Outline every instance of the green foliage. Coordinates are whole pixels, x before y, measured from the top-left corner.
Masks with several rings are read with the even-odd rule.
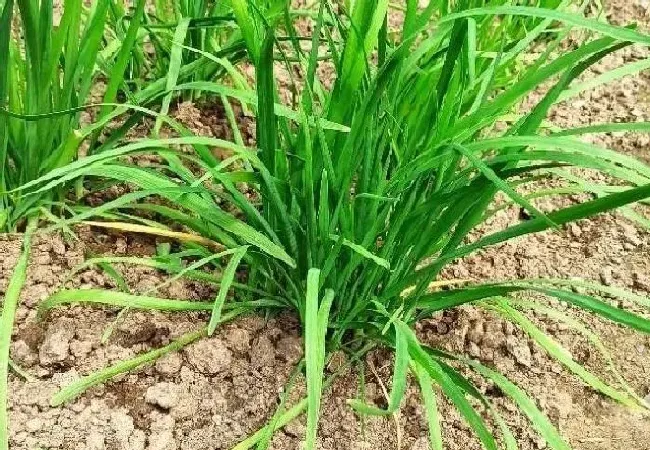
[[[638,314],[612,305],[602,294],[631,299],[635,296],[589,285],[593,295],[572,293],[572,281],[536,280],[481,284],[438,291],[434,290],[443,269],[457,259],[495,244],[619,208],[632,216],[632,205],[650,198],[650,168],[633,158],[577,140],[573,135],[624,128],[610,125],[552,134],[542,126],[551,106],[580,92],[575,82],[590,66],[627,45],[650,45],[650,37],[631,28],[616,27],[568,10],[568,2],[540,2],[533,6],[511,6],[512,1],[433,2],[421,11],[414,0],[407,2],[404,25],[398,37],[388,33],[385,25],[388,2],[356,2],[348,14],[335,14],[327,1],[318,4],[310,50],[303,49],[287,5],[234,1],[231,8],[256,70],[256,92],[205,82],[176,85],[176,76],[167,88],[208,91],[243,102],[257,113],[257,149],[216,139],[186,136],[172,139],[148,139],[113,148],[63,167],[24,186],[25,192],[41,193],[77,177],[103,177],[130,183],[142,190],[95,209],[76,208],[73,216],[55,227],[98,216],[125,230],[134,210],[156,215],[138,228],[156,234],[170,233],[168,223],[186,226],[202,237],[191,244],[192,258],[210,258],[212,241],[233,251],[213,302],[191,305],[157,298],[78,291],[61,292],[44,304],[49,308],[65,303],[89,301],[124,307],[213,310],[210,333],[224,308],[232,316],[264,307],[294,310],[304,325],[307,400],[277,414],[275,421],[236,448],[249,448],[306,408],[308,448],[314,448],[321,396],[329,381],[323,381],[323,368],[329,354],[339,349],[357,357],[377,345],[395,348],[395,373],[387,410],[352,399],[351,406],[364,414],[390,414],[398,409],[410,370],[422,386],[433,448],[441,447],[436,395],[443,393],[463,416],[486,450],[497,448],[496,432],[512,448],[513,435],[489,402],[459,370],[462,366],[493,382],[518,405],[552,450],[568,449],[559,434],[522,390],[493,370],[461,356],[448,354],[422,344],[413,330],[415,321],[468,303],[484,308],[512,321],[592,388],[627,405],[638,403],[624,382],[611,385],[575,362],[567,351],[539,330],[524,314],[531,307],[520,300],[521,293],[536,292],[648,334],[650,321]],[[302,75],[301,98],[294,109],[280,105],[273,67],[277,52]],[[495,198],[500,193],[529,214],[529,219],[489,234],[475,235],[492,215]],[[540,38],[553,50],[573,26],[585,29],[590,39],[557,54],[546,51],[533,62],[523,62]],[[588,201],[553,211],[540,211],[533,203],[534,198],[569,193],[590,194]],[[154,150],[164,160],[164,169],[156,171],[123,165],[121,156]],[[315,74],[323,52],[330,58],[337,75],[331,92],[323,88]],[[233,283],[235,297],[225,297],[240,259],[248,274],[246,290]],[[527,112],[516,110],[523,99],[546,84],[543,98]],[[605,175],[608,185],[584,179],[573,168],[589,169]],[[184,256],[154,263],[180,276]],[[540,191],[539,180],[561,181],[567,190]],[[208,147],[228,148],[233,155],[217,163]],[[607,352],[586,326],[571,322],[602,351]],[[90,375],[68,389],[76,394],[90,381],[99,382]],[[197,153],[190,155],[172,149],[178,144],[192,146]],[[238,187],[244,181],[256,191],[245,196]],[[164,205],[141,201],[153,195],[166,200]],[[549,306],[534,304],[553,315],[564,316]],[[486,415],[494,417],[495,430],[486,424]],[[648,299],[639,297],[638,305],[648,307]],[[535,194],[521,194],[524,185]],[[635,123],[630,129],[647,129]]]
[[[182,127],[169,119],[167,114],[171,100],[183,92],[175,90],[177,82],[212,79],[229,73],[238,87],[247,87],[244,79],[231,62],[243,57],[244,51],[242,40],[229,30],[234,25],[232,17],[222,14],[222,7],[202,2],[156,2],[156,10],[162,14],[153,18],[144,0],[135,2],[131,11],[118,1],[98,0],[89,8],[80,0],[63,1],[63,15],[58,21],[54,18],[52,0],[11,0],[2,3],[0,20],[0,229],[13,230],[22,225],[26,217],[64,199],[66,190],[61,188],[51,192],[43,191],[33,195],[24,195],[19,189],[42,176],[65,166],[77,158],[83,141],[89,139],[88,153],[98,153],[114,147],[131,127],[144,117],[154,114],[157,118],[156,130],[166,123],[183,135],[189,134]],[[148,45],[153,45],[156,54],[147,61],[160,65],[158,69],[148,65],[143,68],[151,77],[140,80],[134,68],[135,61],[143,60]],[[82,124],[82,111],[87,110],[92,97],[101,94],[102,102],[93,124]],[[117,117],[130,111],[130,117],[104,140],[98,139],[105,127]],[[106,82],[104,91],[93,91],[102,78]],[[124,99],[131,103],[119,109],[115,103]],[[162,101],[162,108],[156,113],[144,107],[157,107]]]
[[[56,111],[72,109],[83,104],[90,93],[95,75],[95,56],[100,47],[107,6],[107,1],[99,1],[92,15],[84,19],[80,1],[65,1],[65,12],[58,27],[53,26],[53,8],[52,1],[17,0],[16,5],[19,15],[16,19],[21,29],[14,28],[14,0],[5,2],[0,23],[0,207],[1,214],[0,228],[13,229],[30,209],[38,208],[44,196],[22,198],[11,191],[51,170],[68,164],[76,155],[81,139],[78,133],[79,113],[58,116],[50,114]],[[38,120],[24,120],[23,115],[38,116]]]
[[[141,90],[151,87],[152,81],[167,80],[167,91],[174,86],[168,83],[179,78],[184,82],[213,80],[226,73],[234,74],[241,81],[241,77],[231,63],[245,56],[245,50],[229,7],[222,2],[209,0],[156,0],[141,12],[138,4],[134,9],[122,0],[110,0],[107,44],[101,55],[102,64],[115,67],[113,62],[118,59],[120,50],[129,37],[137,40],[137,44],[128,55],[127,64],[121,68],[127,80],[127,95],[134,95]],[[138,18],[141,22],[136,34],[128,36]],[[185,93],[189,99],[199,91],[189,91]]]
[[[110,1],[98,0],[93,8],[87,9],[80,0],[67,0],[63,2],[63,14],[55,24],[52,0],[14,0],[10,0],[4,3],[0,19],[0,230],[15,230],[27,216],[40,213],[40,208],[47,208],[64,197],[64,189],[27,196],[20,194],[17,189],[47,173],[65,166],[77,158],[82,142],[88,137],[101,131],[109,119],[110,105],[103,105],[98,124],[82,127],[81,117],[98,79],[97,56],[104,43],[104,30]],[[135,41],[129,38],[124,42],[115,64],[110,66],[111,72],[103,101],[113,103],[123,82],[124,65]],[[135,37],[139,24],[136,20],[130,30],[130,36]],[[140,12],[144,7],[144,2],[140,2]]]

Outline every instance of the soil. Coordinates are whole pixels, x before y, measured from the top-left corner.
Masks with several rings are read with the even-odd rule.
[[[59,388],[88,373],[162,345],[206,322],[204,313],[127,312],[108,341],[102,344],[102,333],[116,320],[116,309],[76,306],[57,309],[40,321],[36,316],[37,303],[63,287],[116,288],[112,279],[94,267],[69,277],[70,270],[91,254],[145,256],[154,254],[159,241],[141,236],[110,233],[99,229],[78,229],[78,241],[58,235],[39,235],[34,242],[27,282],[22,293],[11,350],[12,359],[30,375],[30,380],[10,374],[10,431],[11,449],[132,450],[189,450],[228,449],[263,425],[272,415],[286,383],[302,353],[299,324],[293,316],[243,318],[222,327],[213,338],[201,340],[142,369],[92,389],[63,407],[51,408],[48,401]],[[588,389],[515,327],[481,309],[466,306],[419,323],[417,329],[425,342],[472,356],[496,368],[525,389],[576,450],[650,450],[650,416],[624,407]],[[445,278],[478,280],[547,277],[588,279],[650,295],[650,234],[618,214],[607,214],[553,231],[519,239],[473,255],[447,268]],[[360,419],[345,403],[358,395],[358,371],[348,370],[336,381],[324,399],[318,442],[322,449],[394,449],[423,450],[428,448],[426,424],[418,389],[412,382],[397,417]],[[554,109],[550,121],[563,126],[629,120],[650,120],[650,76],[641,74],[611,84]],[[650,394],[650,338],[579,312],[571,311],[601,336],[628,383],[642,398]],[[558,322],[531,315],[535,322],[569,350],[576,360],[607,379],[609,375],[604,359],[582,338]],[[530,430],[528,422],[494,386],[477,380],[479,388],[500,408],[523,450],[546,449],[546,443]],[[217,106],[181,104],[176,117],[202,134],[227,137],[232,133]],[[446,449],[480,449],[480,445],[458,413],[439,395]],[[366,358],[366,398],[378,404],[386,403],[381,386],[390,384],[392,361],[389,353],[379,350]],[[646,0],[612,0],[607,7],[609,20],[620,23],[638,22],[647,30],[650,18]],[[648,135],[630,133],[609,135],[592,140],[650,162]],[[163,273],[149,268],[119,266],[132,292],[148,292],[166,279]],[[4,293],[20,248],[21,235],[0,235],[0,295]],[[215,296],[211,288],[198,283],[176,281],[155,293],[165,298],[204,299]],[[284,450],[300,448],[305,429],[304,418],[295,420],[274,436],[271,449]],[[595,71],[603,71],[623,62],[649,56],[645,51],[633,49],[604,60]],[[518,220],[519,210],[512,208],[497,213],[485,229],[499,228]],[[238,110],[246,141],[254,136],[254,123]],[[304,385],[299,378],[289,401],[303,397]],[[332,373],[346,361],[338,354],[326,369]],[[538,202],[540,208],[552,208],[559,200],[551,199]]]

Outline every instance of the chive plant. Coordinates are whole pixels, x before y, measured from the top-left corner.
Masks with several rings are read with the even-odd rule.
[[[5,0],[0,6],[0,230],[14,231],[25,224],[27,216],[63,199],[65,190],[61,189],[36,195],[26,195],[18,192],[20,187],[75,160],[84,141],[88,139],[90,143],[89,153],[100,153],[115,146],[126,133],[145,116],[156,116],[159,128],[164,121],[181,134],[189,133],[167,116],[172,90],[177,81],[200,79],[202,73],[210,80],[229,72],[243,86],[242,78],[232,65],[244,53],[242,38],[229,38],[220,30],[207,35],[201,27],[219,24],[228,18],[213,17],[221,10],[215,6],[208,7],[201,2],[182,2],[183,6],[177,12],[177,23],[156,24],[173,33],[162,40],[167,44],[156,56],[165,69],[139,89],[131,89],[132,59],[142,55],[146,40],[142,37],[155,27],[143,0],[134,2],[132,10],[126,10],[122,2],[111,0],[98,0],[88,7],[80,0],[62,1],[63,15],[55,21],[52,0]],[[125,122],[111,130],[106,140],[98,140],[99,135],[116,117],[131,112]],[[93,123],[81,123],[81,113],[93,106],[100,108]],[[169,11],[174,2],[155,2],[159,11]],[[200,37],[204,39],[198,49],[184,44],[187,35],[192,46]],[[208,17],[207,25],[190,15],[200,13]],[[89,105],[91,97],[99,97],[102,103]],[[98,81],[103,81],[103,90],[97,90]],[[129,102],[118,106],[115,102],[124,99]],[[220,33],[225,36],[217,42],[216,35]],[[147,108],[158,108],[162,104],[157,113]],[[218,47],[223,40],[225,49]],[[192,58],[186,59],[186,50]],[[151,66],[148,71],[157,73]]]
[[[605,356],[608,351],[584,324],[544,302],[526,300],[525,292],[541,294],[642,332],[650,333],[650,320],[611,303],[606,297],[625,299],[642,308],[650,306],[650,299],[596,283],[561,280],[517,280],[463,285],[439,291],[441,271],[453,261],[496,244],[618,208],[634,217],[636,205],[650,198],[650,168],[634,158],[581,141],[580,134],[625,129],[618,123],[552,132],[542,125],[551,107],[594,84],[576,81],[588,68],[610,54],[629,45],[650,45],[650,37],[631,28],[618,27],[565,10],[566,3],[539,3],[557,9],[514,5],[504,1],[431,2],[425,9],[408,0],[400,38],[390,42],[385,24],[388,2],[355,2],[348,14],[335,13],[328,2],[317,3],[310,51],[296,44],[286,61],[297,62],[303,78],[302,98],[296,110],[280,104],[273,69],[274,53],[288,50],[279,43],[278,35],[299,35],[278,5],[232,0],[233,11],[257,73],[255,93],[204,81],[177,85],[174,89],[200,89],[248,103],[257,113],[257,149],[213,138],[188,136],[129,143],[79,161],[24,186],[24,193],[43,193],[76,176],[105,177],[134,184],[140,189],[94,209],[77,209],[75,216],[55,224],[54,228],[93,218],[104,218],[91,224],[143,231],[185,240],[189,250],[150,261],[116,261],[144,263],[180,276],[198,279],[220,286],[214,301],[194,302],[95,290],[70,290],[57,293],[41,304],[41,312],[69,303],[86,302],[130,308],[210,311],[208,326],[167,346],[90,375],[58,392],[51,403],[62,404],[90,387],[214,332],[218,324],[252,310],[294,310],[303,325],[307,398],[289,408],[279,410],[268,425],[235,448],[266,447],[274,430],[307,411],[306,447],[315,448],[321,395],[332,379],[323,379],[326,359],[335,351],[345,351],[355,362],[377,345],[395,350],[392,390],[386,409],[350,398],[349,405],[361,414],[388,415],[398,411],[410,372],[421,388],[433,450],[443,448],[435,397],[445,395],[468,423],[485,449],[497,449],[499,436],[511,449],[514,437],[499,412],[461,371],[463,367],[492,382],[516,403],[551,449],[562,450],[570,448],[525,392],[493,369],[466,357],[426,346],[413,331],[416,321],[470,303],[514,323],[587,385],[625,405],[638,405],[641,401],[620,375],[610,384],[583,367],[526,316],[534,311],[563,322],[587,336]],[[528,212],[529,219],[489,234],[476,233],[492,214],[497,193]],[[551,211],[540,211],[532,199],[562,191],[544,191],[537,182],[548,179],[572,188],[564,192],[585,193],[589,200]],[[554,47],[573,28],[583,29],[584,42],[562,52],[547,51],[526,66],[518,62],[543,37]],[[153,150],[165,160],[164,170],[153,171],[120,163],[122,155]],[[337,71],[332,91],[324,90],[315,74],[323,41]],[[546,85],[542,99],[528,111],[519,114],[516,108],[528,94]],[[574,168],[601,172],[607,182],[585,181]],[[233,155],[216,163],[209,147],[228,148]],[[200,266],[224,262],[219,276],[197,270]],[[236,268],[247,269],[247,284],[234,283]],[[255,188],[258,195],[245,195],[237,188],[241,181]],[[197,154],[189,155],[172,150],[176,145],[192,145]],[[133,211],[148,212],[148,220],[133,219]],[[649,124],[632,124],[636,131],[650,131]],[[142,201],[152,196],[165,198],[165,203]],[[190,254],[196,261],[186,266],[179,262]],[[222,208],[223,200],[237,208],[235,213]],[[169,224],[183,225],[184,231],[170,229]],[[592,294],[573,292],[579,286]]]
[[[167,90],[171,80],[196,81],[212,81],[226,73],[232,75],[237,82],[241,82],[243,78],[231,63],[242,58],[246,52],[242,42],[229,7],[220,2],[197,0],[182,1],[160,0],[152,2],[152,7],[140,9],[137,3],[130,9],[123,2],[113,0],[110,5],[108,25],[110,30],[107,45],[100,56],[104,64],[112,61],[129,33],[130,24],[139,17],[141,23],[134,38],[138,43],[130,56],[126,72],[127,84],[134,93],[147,88],[156,80],[166,80]],[[184,91],[184,96],[189,100],[201,94],[194,91]]]
[[[8,0],[4,3],[0,24],[0,230],[14,230],[31,210],[40,208],[44,200],[53,200],[51,193],[25,197],[16,194],[13,190],[55,168],[64,166],[75,158],[81,142],[78,131],[80,113],[53,115],[56,111],[69,110],[84,104],[91,91],[95,77],[95,56],[101,45],[107,2],[100,2],[88,17],[84,17],[81,1],[65,1],[65,11],[58,26],[53,25],[53,6],[51,1]],[[12,27],[15,3],[20,14],[16,19],[19,28]]]

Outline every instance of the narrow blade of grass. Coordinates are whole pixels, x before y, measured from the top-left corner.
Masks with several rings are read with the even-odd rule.
[[[465,397],[463,392],[458,385],[427,352],[422,349],[414,333],[407,325],[402,322],[397,322],[407,336],[409,341],[409,351],[414,363],[420,365],[442,389],[456,407],[461,415],[467,422],[476,434],[483,445],[487,450],[497,450],[496,441],[488,429],[484,421],[468,401]]]
[[[534,402],[527,396],[525,392],[518,387],[501,374],[484,366],[477,362],[466,360],[467,364],[487,379],[491,380],[509,397],[514,401],[529,419],[532,425],[545,440],[550,448],[554,450],[570,450],[570,448],[544,414],[536,407]]]
[[[219,291],[214,303],[210,320],[208,326],[208,335],[211,336],[214,332],[221,319],[221,314],[228,292],[236,274],[237,269],[241,260],[248,250],[248,246],[244,246],[235,250],[225,269],[223,274]]]
[[[113,65],[104,97],[104,103],[114,102],[116,98],[118,91],[122,84],[127,65],[134,45],[135,45],[145,8],[146,0],[137,0],[136,7],[134,13],[130,20],[129,26],[114,65]],[[107,108],[104,108],[100,114],[102,117],[109,112]]]
[[[547,215],[551,221],[559,225],[574,221],[591,216],[642,200],[650,196],[650,184],[616,193],[558,211]],[[537,218],[518,225],[513,226],[503,231],[486,236],[473,243],[459,248],[450,259],[467,255],[477,249],[493,245],[523,235],[543,231],[549,227],[548,223],[541,218]]]
[[[467,158],[473,166],[477,168],[480,172],[498,188],[514,201],[530,212],[535,216],[546,220],[549,225],[553,227],[557,226],[542,212],[540,211],[526,199],[512,188],[507,182],[503,180],[488,166],[479,158],[466,148],[460,145],[454,145],[454,148],[458,150],[461,154]]]
[[[9,357],[11,338],[14,326],[15,315],[21,291],[26,279],[28,263],[31,249],[31,241],[33,232],[37,224],[35,219],[31,218],[29,222],[24,238],[20,255],[16,263],[5,294],[2,309],[2,314],[0,318],[0,449],[5,450],[9,450],[8,419],[8,405],[7,401],[8,391],[8,381]]]
[[[627,406],[637,406],[636,401],[624,393],[617,390],[603,381],[587,370],[573,359],[571,353],[550,337],[536,326],[525,316],[510,306],[505,298],[497,300],[498,308],[504,312],[506,317],[518,325],[536,342],[543,348],[554,358],[583,380],[587,385],[609,397]]]
[[[126,222],[109,222],[83,221],[82,224],[103,228],[115,229],[126,232],[149,234],[162,237],[166,237],[176,239],[182,242],[195,242],[217,250],[223,250],[225,247],[221,244],[205,238],[201,236],[193,234],[181,232],[177,232],[165,229],[142,225],[134,224]]]
[[[426,413],[429,436],[430,450],[443,450],[442,432],[440,422],[440,415],[438,410],[436,396],[432,386],[433,382],[427,371],[421,365],[415,365],[415,373],[418,379]]]
[[[406,388],[408,369],[410,361],[409,354],[407,337],[400,328],[396,326],[395,345],[395,362],[393,372],[392,386],[387,408],[383,409],[368,405],[359,400],[348,400],[348,404],[361,414],[385,416],[394,414],[398,409],[403,398]]]
[[[98,304],[119,307],[127,307],[135,309],[169,311],[208,311],[212,309],[212,302],[204,302],[164,299],[155,297],[118,292],[99,289],[71,289],[58,292],[39,303],[38,309],[38,313],[41,317],[46,313],[54,308],[70,304],[84,303],[93,304]]]
[[[154,132],[157,135],[161,129],[162,123],[161,117],[167,115],[172,97],[173,93],[171,91],[175,86],[177,82],[182,62],[182,53],[183,51],[182,44],[185,40],[187,32],[190,22],[190,18],[184,17],[179,22],[174,33],[168,71],[166,82],[166,90],[170,91],[163,99],[160,114],[156,121]]]
[[[305,310],[305,353],[307,390],[308,394],[307,399],[308,404],[307,411],[307,428],[305,442],[307,449],[311,450],[315,448],[323,381],[323,375],[325,360],[325,340],[328,324],[329,312],[334,296],[334,291],[327,290],[322,302],[319,307],[319,286],[320,270],[312,268],[308,271]]]
[[[627,41],[650,45],[650,37],[633,29],[614,26],[598,20],[586,18],[580,14],[565,12],[557,10],[527,6],[492,6],[494,7],[475,8],[450,14],[444,17],[439,21],[443,23],[456,20],[460,18],[483,16],[484,15],[506,15],[523,16],[545,18],[556,20],[605,35],[623,41]]]
[[[276,431],[281,429],[293,420],[300,416],[308,407],[308,399],[303,399],[280,415],[275,422],[274,427],[271,427],[270,424],[262,428],[235,446],[234,446],[232,450],[247,450],[251,448],[263,439],[264,436],[268,433]]]
[[[567,325],[570,329],[584,336],[598,351],[606,362],[610,372],[614,375],[620,386],[624,389],[628,396],[635,399],[638,405],[643,405],[643,401],[625,379],[615,364],[611,353],[605,346],[599,336],[586,325],[578,320],[571,317],[563,311],[547,306],[535,304],[535,303],[517,299],[511,299],[510,301],[516,308],[524,310],[527,309],[543,314],[550,318]]]
[[[365,248],[361,245],[355,243],[343,238],[343,245],[351,249],[355,252],[361,256],[374,262],[378,265],[386,269],[390,269],[390,266],[387,260],[376,255]],[[336,242],[340,239],[340,236],[333,234],[329,235],[330,240]]]

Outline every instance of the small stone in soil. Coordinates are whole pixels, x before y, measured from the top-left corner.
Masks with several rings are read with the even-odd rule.
[[[632,276],[633,277],[634,285],[637,288],[645,291],[650,292],[650,277],[638,272],[634,272]]]
[[[188,363],[198,371],[208,375],[215,375],[227,370],[232,361],[232,353],[220,339],[216,338],[201,340],[187,347],[184,351],[187,356]]]
[[[105,450],[105,444],[104,437],[102,433],[96,430],[92,430],[86,439],[86,450]]]
[[[250,341],[251,337],[249,332],[245,329],[239,328],[235,328],[228,331],[226,336],[226,340],[230,349],[238,353],[242,354],[247,352],[250,348]]]
[[[611,267],[605,267],[601,272],[599,275],[601,281],[604,285],[609,286],[612,284],[612,271]]]
[[[70,342],[74,333],[69,327],[61,326],[60,328],[56,329],[52,332],[48,332],[42,345],[39,351],[39,357],[42,365],[46,365],[59,362],[63,362],[68,356],[70,347]],[[50,329],[54,327],[54,325],[50,327]]]
[[[37,359],[36,355],[30,348],[27,343],[23,340],[19,340],[12,343],[11,350],[11,355],[14,361],[24,366],[30,367],[36,363]]]
[[[178,388],[174,383],[162,382],[154,385],[148,388],[145,395],[145,402],[159,406],[164,409],[168,409],[172,408],[178,404]]]
[[[532,363],[532,357],[530,349],[526,342],[520,342],[517,338],[513,336],[509,336],[506,341],[506,347],[508,351],[515,359],[518,363],[527,367],[530,367]]]
[[[251,363],[258,368],[265,367],[269,367],[275,365],[275,349],[272,343],[268,337],[261,335],[254,344],[250,352]]]
[[[84,356],[88,354],[92,351],[92,343],[89,341],[85,341],[73,340],[70,344],[70,353],[76,357],[80,357]]]
[[[284,428],[284,432],[290,436],[297,437],[301,437],[305,435],[306,427],[298,420],[294,419]]]
[[[133,419],[132,417],[122,411],[116,411],[111,414],[111,427],[115,433],[117,439],[122,442],[128,442],[129,437],[130,437],[135,429]]]
[[[175,375],[180,369],[182,365],[182,360],[181,356],[177,353],[173,352],[166,355],[161,358],[156,362],[155,367],[157,371],[161,374],[166,375]]]
[[[427,438],[425,437],[419,437],[413,444],[410,448],[410,450],[428,450],[429,448],[429,442]]]
[[[303,355],[303,348],[302,341],[300,338],[292,336],[288,336],[280,339],[277,343],[276,348],[278,357],[291,364],[297,363]]]
[[[580,227],[576,224],[575,223],[571,223],[569,226],[569,230],[571,234],[575,237],[579,237],[582,235],[582,231]]]
[[[41,429],[43,425],[42,421],[38,418],[34,418],[29,420],[25,423],[25,427],[29,432],[33,433]]]
[[[470,356],[474,358],[480,358],[481,356],[481,351],[479,346],[473,342],[470,342],[468,351]]]
[[[471,343],[480,344],[482,340],[485,333],[482,322],[475,322],[468,332],[467,337]]]

